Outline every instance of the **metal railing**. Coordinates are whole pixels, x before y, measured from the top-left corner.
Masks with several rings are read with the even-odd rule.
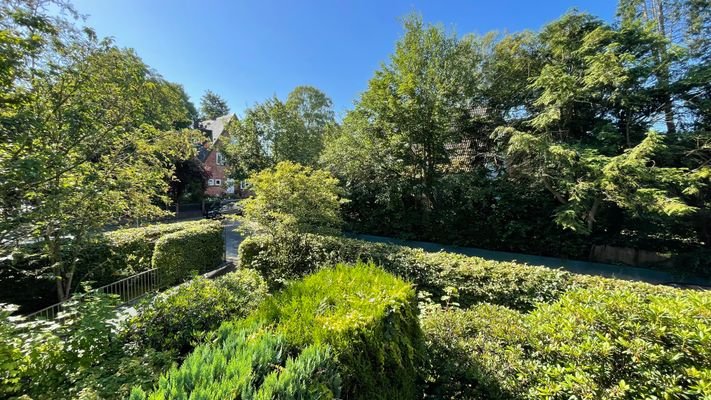
[[[155,268],[131,276],[92,290],[88,293],[99,293],[115,295],[120,299],[120,306],[132,302],[148,293],[160,289],[160,284],[159,275]],[[71,298],[29,314],[24,317],[27,320],[41,319],[50,320],[61,319],[61,315],[65,310],[66,302],[82,297],[82,293]]]

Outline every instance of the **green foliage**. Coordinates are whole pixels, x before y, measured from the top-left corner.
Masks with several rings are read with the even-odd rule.
[[[152,268],[152,261],[156,242],[162,236],[192,227],[212,226],[215,222],[202,220],[165,224],[153,224],[138,228],[119,229],[105,233],[88,242],[81,251],[72,251],[71,247],[66,246],[63,251],[72,252],[76,260],[76,273],[78,277],[74,279],[73,291],[83,283],[90,282],[95,287],[104,285]],[[15,248],[10,257],[0,261],[0,287],[0,301],[21,305],[21,311],[32,311],[56,303],[53,281],[44,276],[50,267],[48,258],[42,254],[41,244],[30,244]],[[208,248],[215,247],[212,242]]]
[[[216,329],[223,321],[243,317],[258,305],[267,294],[266,285],[260,276],[252,270],[242,269],[211,280],[199,277],[159,295],[146,304],[138,308],[137,314],[129,319],[123,329],[124,340],[137,344],[142,348],[152,348],[160,351],[169,350],[176,351],[180,354],[186,354],[206,333]]]
[[[253,268],[261,272],[271,286],[276,287],[288,280],[307,274],[320,268],[342,262],[355,262],[359,260],[370,260],[389,272],[415,283],[419,289],[432,293],[437,297],[445,295],[448,287],[457,289],[460,304],[465,307],[481,302],[487,302],[521,310],[531,310],[537,303],[554,301],[567,291],[577,287],[622,287],[637,291],[663,291],[667,289],[650,285],[574,274],[548,268],[508,262],[499,262],[443,252],[431,253],[409,247],[367,242],[359,240],[313,235],[300,235],[275,239],[267,237],[251,237],[244,240],[239,249],[239,263],[244,268]]]
[[[33,241],[40,243],[50,266],[43,272],[55,278],[58,299],[66,299],[75,285],[74,280],[78,275],[76,258],[107,225],[121,221],[165,215],[157,204],[167,194],[168,182],[173,173],[172,160],[190,157],[194,152],[188,131],[176,130],[190,120],[184,93],[180,87],[166,81],[146,65],[133,51],[118,48],[109,40],[99,40],[92,30],[75,26],[77,15],[65,2],[49,0],[2,2],[0,13],[3,29],[0,39],[0,60],[4,101],[0,103],[0,170],[3,178],[0,182],[0,252],[5,256],[16,242]]]
[[[229,112],[229,107],[227,103],[223,98],[208,89],[201,98],[200,111],[200,117],[204,120],[213,120],[219,117],[226,116]]]
[[[99,246],[106,245],[108,253],[104,259],[97,257],[98,264],[113,274],[120,272],[120,276],[126,276],[152,268],[152,261],[157,241],[162,237],[174,233],[192,228],[197,228],[215,224],[214,222],[201,220],[164,224],[153,224],[137,228],[121,229],[104,234],[105,242],[99,242]]]
[[[522,324],[523,314],[502,306],[480,303],[466,310],[456,309],[429,308],[420,318],[427,349],[427,361],[424,373],[426,398],[441,399],[514,399],[518,394],[517,389],[520,385],[517,381],[517,372],[524,367],[521,360],[522,350],[511,346],[503,350],[497,349],[511,342],[523,343],[526,332]]]
[[[19,336],[19,330],[17,329],[10,316],[17,310],[16,306],[5,304],[0,304],[0,361],[0,391],[0,395],[4,397],[8,397],[18,392],[21,388],[21,384],[22,372],[25,362],[22,352],[22,341]]]
[[[636,146],[617,156],[607,157],[594,148],[561,144],[552,140],[551,136],[501,129],[498,134],[509,135],[507,153],[510,163],[510,173],[523,175],[543,185],[561,204],[556,211],[555,221],[565,228],[580,233],[591,234],[601,206],[612,204],[635,215],[644,214],[648,215],[681,216],[694,213],[697,209],[687,204],[677,195],[694,183],[686,169],[656,166],[651,160],[655,155],[665,150],[662,137],[654,131],[650,131],[645,139]]]
[[[224,258],[224,250],[223,227],[217,220],[209,223],[204,223],[188,225],[184,229],[161,236],[156,242],[151,264],[153,268],[157,268],[161,285],[168,287],[187,278],[196,273],[204,273],[214,269],[222,263]]]
[[[275,168],[262,171],[250,177],[249,182],[255,195],[243,201],[243,224],[242,228],[245,232],[278,235],[288,232],[302,233],[311,232],[333,234],[340,232],[342,221],[340,213],[340,205],[343,201],[339,196],[338,180],[334,178],[326,171],[314,169],[286,161],[278,163]]]
[[[321,271],[293,284],[267,301],[246,320],[226,323],[217,331],[215,343],[198,346],[179,368],[174,368],[160,380],[157,391],[147,397],[152,400],[194,397],[217,399],[226,397],[243,399],[262,398],[317,398],[410,399],[416,395],[416,368],[421,360],[421,336],[414,301],[414,291],[410,285],[371,265],[360,264],[352,267],[341,265]],[[135,399],[145,398],[143,394],[135,391]]]
[[[454,310],[436,311],[424,316],[422,324],[431,361],[428,390],[434,398],[552,399],[586,398],[595,399],[672,398],[704,398],[710,395],[708,368],[711,357],[709,338],[711,327],[711,296],[703,292],[658,293],[653,294],[624,290],[598,289],[574,290],[551,304],[542,304],[529,314],[522,314],[502,307],[482,304],[466,311]]]
[[[27,322],[17,317],[9,317],[6,308],[0,316],[0,348],[3,352],[2,383],[1,387],[3,397],[13,398],[24,395],[34,399],[101,398],[112,399],[126,398],[132,385],[152,385],[158,375],[170,365],[173,356],[148,349],[139,351],[123,348],[123,344],[117,337],[113,320],[116,316],[115,301],[107,296],[87,294],[66,304],[66,312],[62,325],[44,321]]]
[[[711,237],[703,226],[709,226],[708,183],[704,172],[709,162],[708,139],[689,140],[709,128],[709,75],[708,8],[693,0],[620,1],[618,22],[609,23],[589,14],[572,11],[535,32],[481,36],[451,34],[439,26],[430,26],[414,15],[404,19],[404,32],[389,60],[375,72],[364,94],[327,138],[320,162],[340,180],[350,203],[344,207],[344,220],[354,231],[518,252],[578,258],[588,258],[593,243],[679,254],[708,247]],[[663,120],[668,135],[650,133]],[[684,134],[674,135],[675,130],[684,128]],[[582,235],[566,234],[571,230]]]
[[[263,169],[273,167],[280,162],[288,161],[314,167],[323,147],[324,137],[328,129],[336,124],[331,99],[318,89],[310,86],[300,86],[291,91],[285,103],[275,97],[246,110],[243,120],[234,120],[228,125],[229,141],[223,144],[223,150],[230,162],[233,177],[241,180]]]
[[[149,395],[139,388],[134,388],[131,393],[131,400],[147,399],[154,400],[188,398],[223,399],[227,398],[244,399],[289,399],[293,398],[316,399],[326,399],[333,398],[338,394],[339,380],[330,352],[327,347],[316,345],[310,346],[294,357],[288,356],[283,338],[268,331],[235,330],[230,327],[220,329],[218,342],[199,346],[184,362],[179,369],[175,367],[159,381],[158,389]]]

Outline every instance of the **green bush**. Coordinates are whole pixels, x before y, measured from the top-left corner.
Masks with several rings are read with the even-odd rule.
[[[162,286],[168,287],[197,273],[204,273],[216,268],[224,261],[224,241],[222,235],[222,226],[217,220],[205,223],[197,224],[188,226],[184,229],[163,235],[157,240],[152,258],[152,267],[158,269],[159,279]]]
[[[113,321],[117,318],[114,300],[105,295],[89,294],[70,301],[66,304],[67,318],[62,324],[43,322],[28,322],[8,316],[13,307],[0,307],[0,398],[65,399],[75,398],[90,399],[122,399],[127,397],[131,386],[151,387],[162,371],[166,370],[174,360],[169,353],[125,347],[117,336]]]
[[[86,281],[92,281],[95,288],[152,268],[152,262],[156,241],[162,236],[190,228],[214,226],[215,221],[201,220],[166,224],[155,224],[137,228],[121,229],[99,235],[85,245],[78,254],[76,275]],[[57,302],[55,283],[45,272],[51,270],[48,260],[41,256],[40,242],[17,247],[11,256],[0,260],[0,302],[20,305],[23,312],[30,312]],[[77,288],[81,281],[75,278]],[[66,252],[72,249],[62,247]]]
[[[185,354],[193,348],[192,344],[206,333],[215,329],[225,320],[243,317],[253,310],[267,294],[266,285],[258,273],[252,270],[238,270],[212,280],[198,277],[187,283],[169,290],[155,298],[150,302],[138,308],[138,313],[127,321],[123,330],[124,340],[138,344],[142,348],[148,347],[158,350],[174,350],[181,354]]]
[[[422,323],[429,354],[428,383],[428,398],[494,399],[620,399],[657,398],[677,399],[709,398],[711,391],[711,294],[700,292],[687,292],[672,294],[650,294],[618,289],[595,288],[571,291],[552,304],[541,304],[528,315],[498,306],[482,304],[467,310],[445,310],[425,314]]]
[[[272,287],[277,287],[287,280],[294,279],[322,267],[342,262],[351,263],[360,260],[371,260],[389,272],[415,283],[419,290],[425,290],[437,296],[443,296],[445,288],[452,287],[458,289],[461,304],[465,307],[482,302],[487,302],[521,310],[530,310],[539,302],[552,302],[567,291],[579,287],[624,287],[647,292],[666,291],[661,287],[647,284],[573,274],[559,270],[508,262],[499,262],[444,252],[432,253],[408,247],[377,243],[339,237],[311,235],[298,235],[287,240],[283,239],[277,242],[268,237],[249,237],[242,242],[239,249],[239,262],[241,266],[258,270]]]
[[[158,389],[149,396],[140,388],[136,388],[132,391],[130,399],[134,400],[147,399],[153,400],[170,399],[274,399],[325,399],[334,398],[339,392],[340,380],[332,357],[328,348],[320,345],[309,346],[295,357],[289,357],[283,337],[265,330],[243,330],[235,331],[231,327],[219,329],[220,342],[213,345],[201,345],[186,359],[180,368],[172,368],[167,377],[160,379]]]
[[[342,378],[340,397],[355,399],[410,399],[417,396],[417,368],[422,358],[422,339],[417,317],[414,291],[410,285],[371,265],[360,264],[352,267],[341,265],[321,271],[289,286],[261,305],[258,310],[245,320],[227,323],[218,330],[216,343],[200,345],[180,367],[172,370],[160,380],[157,391],[149,399],[202,398],[232,398],[243,399],[266,398],[330,398],[339,396],[336,383]],[[285,391],[303,387],[297,392],[312,394],[292,397]],[[139,399],[144,395],[136,390],[134,398]],[[329,369],[328,359],[334,363],[335,369]],[[269,345],[262,343],[268,339]]]

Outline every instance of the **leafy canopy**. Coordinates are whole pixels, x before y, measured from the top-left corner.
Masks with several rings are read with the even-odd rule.
[[[253,175],[249,179],[254,196],[244,201],[243,230],[253,233],[262,233],[277,235],[286,232],[306,233],[307,232],[333,234],[339,232],[342,224],[340,212],[341,199],[338,180],[325,171],[303,166],[289,161],[279,162],[274,168],[264,170]]]

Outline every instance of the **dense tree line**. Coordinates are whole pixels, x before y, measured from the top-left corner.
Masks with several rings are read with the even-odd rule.
[[[424,23],[417,15],[404,19],[405,31],[389,61],[376,71],[366,90],[327,141],[319,162],[339,177],[350,200],[345,209],[352,229],[507,250],[586,258],[592,244],[608,244],[681,254],[702,251],[687,263],[702,263],[711,243],[710,184],[711,138],[709,131],[711,81],[710,48],[711,17],[709,3],[690,0],[621,1],[615,22],[607,22],[588,14],[572,11],[537,32],[462,36]]]

